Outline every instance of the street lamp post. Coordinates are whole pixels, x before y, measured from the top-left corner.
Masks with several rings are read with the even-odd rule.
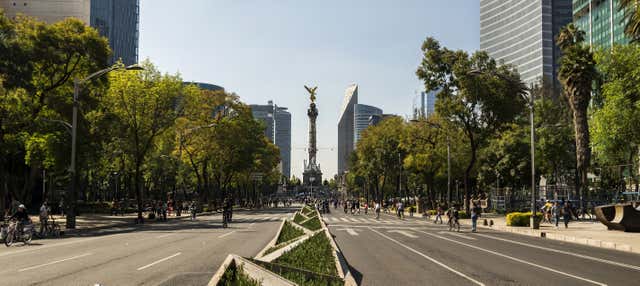
[[[534,114],[534,97],[532,92],[532,88],[526,86],[520,81],[516,82],[498,73],[491,73],[491,75],[516,84],[522,86],[522,90],[529,94],[528,98],[521,94],[528,103],[528,105],[530,112],[530,143],[531,151],[530,149],[531,157],[531,207],[532,215],[530,219],[530,224],[531,228],[536,229],[540,228],[537,222],[536,217],[537,212],[536,207],[536,197],[535,168],[535,137]],[[485,72],[478,70],[472,70],[468,72],[468,75],[475,76],[485,74]]]
[[[71,182],[70,195],[67,213],[66,228],[71,229],[75,229],[76,225],[76,212],[75,208],[77,197],[77,180],[76,163],[77,121],[78,107],[79,103],[78,98],[83,84],[93,79],[106,74],[112,71],[121,69],[130,70],[142,70],[143,68],[136,64],[134,65],[126,66],[116,65],[96,72],[81,80],[76,78],[74,81],[73,106],[72,121],[71,128],[72,144],[70,168],[69,170],[71,177]]]

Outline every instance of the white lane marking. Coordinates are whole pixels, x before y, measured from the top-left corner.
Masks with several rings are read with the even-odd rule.
[[[458,233],[444,231],[440,231],[439,234],[446,234],[451,235],[465,239],[470,240],[476,240],[475,238],[466,236]]]
[[[51,244],[35,248],[31,248],[10,252],[2,253],[1,252],[0,257],[15,254],[40,250],[60,246],[84,242],[111,237],[113,237],[117,235],[126,235],[124,234],[118,234],[114,235],[108,235],[90,238],[78,238],[78,240],[71,241],[67,242]]]
[[[540,265],[527,261],[494,251],[486,249],[476,246],[444,237],[442,236],[422,231],[421,232],[434,237],[438,238],[458,244],[492,254],[525,264],[539,268],[545,270],[566,276],[587,282],[591,283],[596,285],[607,286],[607,284],[603,283],[580,277],[579,276],[564,272],[555,269]]]
[[[343,230],[347,232],[349,234],[353,236],[358,236],[359,234],[352,228],[346,228],[342,229],[337,229],[338,231]]]
[[[398,233],[410,238],[417,238],[419,237],[415,235],[409,231],[403,230],[390,230],[386,232],[393,233]]]
[[[269,221],[273,219],[273,217],[267,217],[263,220],[268,221]]]
[[[222,238],[232,234],[236,232],[235,230],[221,235],[219,236],[218,237],[218,238]]]
[[[52,265],[58,263],[75,259],[87,256],[92,255],[92,253],[86,253],[84,254],[75,256],[50,262],[43,264],[33,266],[25,268],[19,269],[18,272],[21,272],[35,269],[46,266]]]
[[[428,260],[458,275],[459,276],[464,278],[478,285],[484,286],[485,284],[474,279],[461,272],[456,270],[437,260],[404,244],[374,229],[369,227],[370,230],[387,239],[397,244],[414,253],[419,255]]]
[[[179,252],[172,255],[161,259],[154,262],[138,268],[137,271],[143,270],[152,266],[170,259],[175,257],[181,255],[181,252]]]
[[[329,218],[333,221],[331,222],[339,222],[340,221],[339,218],[333,217]]]
[[[623,267],[635,270],[640,271],[640,266],[637,266],[623,263],[584,255],[569,252],[547,247],[543,247],[535,245],[519,242],[497,237],[493,237],[489,235],[481,234],[475,234],[475,235],[497,240],[511,243],[529,247],[543,250],[558,253],[572,256],[594,261],[612,265]]]
[[[341,218],[340,219],[345,222],[349,222],[349,220],[346,220],[348,219],[343,217]]]
[[[255,221],[254,223],[251,223],[248,228],[251,228],[254,224],[255,226]]]
[[[359,221],[354,218],[350,218],[348,219],[352,222],[354,222],[358,223]]]
[[[162,238],[174,235],[176,233],[169,233],[167,234],[162,235],[155,237],[158,238]]]

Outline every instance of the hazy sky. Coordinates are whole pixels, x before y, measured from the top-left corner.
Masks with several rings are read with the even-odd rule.
[[[410,115],[416,92],[424,88],[414,74],[421,58],[420,45],[427,36],[432,36],[451,49],[475,50],[479,48],[479,1],[473,0],[220,0],[142,0],[140,14],[140,60],[148,58],[164,71],[172,73],[179,72],[185,80],[206,82],[221,85],[228,91],[237,93],[246,104],[266,104],[271,98],[278,105],[288,107],[292,115],[292,174],[301,178],[308,130],[306,111],[309,101],[303,85],[318,85],[318,156],[325,178],[332,177],[337,171],[337,122],[345,88],[352,83],[359,84],[359,102],[380,107],[387,113]]]

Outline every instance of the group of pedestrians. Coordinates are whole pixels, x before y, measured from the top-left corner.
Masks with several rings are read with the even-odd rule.
[[[575,212],[573,207],[571,201],[566,201],[562,200],[561,202],[556,201],[552,203],[548,199],[541,209],[540,209],[543,215],[543,222],[553,223],[557,229],[559,227],[559,223],[562,217],[565,228],[568,228],[569,223],[573,217],[578,217]]]

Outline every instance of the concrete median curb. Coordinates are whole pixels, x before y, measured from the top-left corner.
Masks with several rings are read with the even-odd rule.
[[[235,263],[236,267],[242,267],[244,273],[251,278],[259,281],[262,285],[285,286],[295,286],[296,284],[270,271],[265,269],[242,257],[230,253],[218,269],[209,282],[207,286],[217,286],[219,281],[223,276],[228,267]]]

